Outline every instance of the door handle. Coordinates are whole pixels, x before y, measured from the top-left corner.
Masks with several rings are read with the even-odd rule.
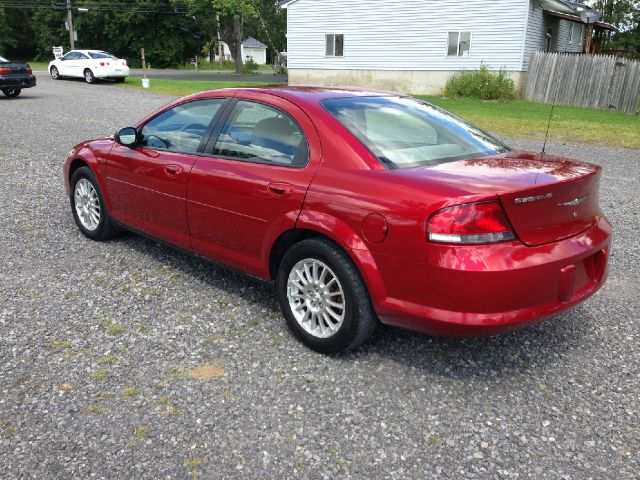
[[[175,176],[179,174],[183,171],[182,167],[180,165],[172,164],[169,164],[165,165],[165,172],[170,176]]]
[[[286,183],[270,183],[267,188],[270,194],[277,197],[288,197],[292,193],[294,189],[293,185]]]

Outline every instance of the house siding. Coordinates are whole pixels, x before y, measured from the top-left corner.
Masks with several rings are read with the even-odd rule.
[[[426,1],[422,0],[371,0],[366,2],[359,0],[298,0],[288,6],[288,69],[353,70],[393,70],[448,71],[479,68],[483,63],[494,69],[503,68],[510,71],[521,71],[523,64],[522,60],[526,13],[530,0],[497,0],[493,2],[471,2],[463,0]],[[470,57],[447,57],[447,40],[449,31],[472,31]],[[344,33],[344,57],[325,57],[325,35],[329,33]]]
[[[529,10],[525,40],[525,45],[523,57],[523,65],[522,70],[527,70],[531,55],[536,51],[541,51],[545,49],[547,27],[542,7],[532,0],[529,4]]]
[[[582,36],[584,33],[582,25],[577,23],[562,19],[557,18],[552,20],[554,20],[551,28],[553,29],[551,46],[553,51],[580,53],[582,50]],[[574,25],[573,37],[571,42],[569,41],[571,25]]]
[[[583,25],[548,15],[545,15],[541,6],[532,1],[529,6],[529,11],[525,41],[525,47],[523,57],[523,70],[527,70],[531,55],[536,51],[543,51],[546,46],[546,34],[550,28],[552,30],[551,51],[571,52],[578,53],[582,52],[582,46],[584,33],[584,29]],[[575,26],[571,43],[568,41],[572,22]]]

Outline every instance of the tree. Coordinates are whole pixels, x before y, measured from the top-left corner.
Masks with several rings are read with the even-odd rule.
[[[8,50],[15,45],[15,39],[12,34],[4,9],[0,9],[0,55],[9,56]]]
[[[212,0],[212,5],[218,15],[220,38],[228,44],[235,62],[236,73],[242,73],[244,69],[242,54],[242,43],[244,39],[244,24],[246,19],[256,17],[258,0]]]
[[[272,0],[259,0],[257,3],[256,15],[248,20],[245,24],[245,28],[246,36],[251,36],[259,39],[269,47],[269,53],[271,59],[280,52],[286,50],[287,43],[286,38],[287,23],[286,11],[278,7],[276,3]]]

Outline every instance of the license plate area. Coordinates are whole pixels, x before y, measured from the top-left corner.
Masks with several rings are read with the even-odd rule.
[[[560,272],[560,280],[558,296],[560,301],[566,302],[581,296],[600,282],[604,275],[606,267],[607,257],[607,249],[602,249],[594,254],[575,263],[562,268]]]

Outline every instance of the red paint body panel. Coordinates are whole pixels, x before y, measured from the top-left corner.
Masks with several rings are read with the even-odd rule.
[[[365,146],[320,105],[323,99],[357,95],[375,96],[392,94],[345,89],[275,88],[221,90],[193,95],[188,100],[216,97],[240,98],[263,102],[284,110],[300,124],[309,143],[310,161],[303,169],[237,161],[206,155],[184,155],[125,148],[106,138],[83,143],[71,152],[64,168],[68,192],[69,168],[73,160],[82,159],[95,171],[110,212],[120,222],[201,255],[220,261],[259,277],[272,280],[269,265],[274,243],[284,234],[296,229],[310,230],[334,240],[350,255],[363,277],[378,316],[383,322],[433,334],[460,336],[498,333],[552,316],[588,298],[605,283],[612,236],[611,227],[597,206],[601,168],[587,163],[521,151],[425,167],[387,170]],[[436,244],[427,240],[427,221],[433,213],[448,206],[488,200],[501,203],[516,236],[513,241],[483,245]],[[165,164],[179,165],[183,171],[176,175],[166,175]],[[141,121],[138,127],[168,108],[186,100],[180,99]]]
[[[197,158],[196,156],[164,151],[156,151],[145,148],[129,148],[116,144],[109,155],[106,167],[106,188],[111,201],[111,214],[118,221],[183,248],[191,249],[190,236],[186,213],[186,197],[189,174]]]
[[[306,114],[291,102],[275,97],[268,103],[289,113],[303,129],[309,146],[309,162],[304,168],[292,168],[204,156],[198,158],[190,175],[187,211],[194,252],[212,258],[261,278],[269,278],[269,249],[264,248],[265,242],[272,244],[280,234],[294,228],[309,185],[320,164],[321,152],[320,142],[315,127]],[[249,91],[237,93],[236,98],[263,101],[263,96]]]

